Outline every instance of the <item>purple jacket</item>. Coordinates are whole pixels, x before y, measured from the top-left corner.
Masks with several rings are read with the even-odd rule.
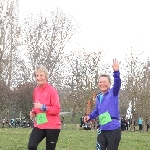
[[[110,115],[112,121],[107,123],[103,125],[100,124],[100,130],[114,130],[120,127],[120,120],[119,122],[120,116],[119,107],[118,98],[119,92],[121,85],[120,72],[118,71],[114,71],[114,76],[113,74],[114,80],[114,84],[112,88],[110,89],[103,95],[102,100],[100,100],[100,97],[101,93],[98,94],[96,98],[96,102],[94,110],[89,114],[90,120],[94,119],[100,115],[106,112],[108,112]]]

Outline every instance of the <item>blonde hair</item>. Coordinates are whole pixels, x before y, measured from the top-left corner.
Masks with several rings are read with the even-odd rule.
[[[36,66],[34,73],[34,77],[35,77],[37,72],[44,72],[45,75],[47,79],[49,78],[48,71],[46,67],[42,65],[37,65],[39,66]]]

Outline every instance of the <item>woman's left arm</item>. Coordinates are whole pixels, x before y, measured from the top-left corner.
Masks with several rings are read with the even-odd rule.
[[[57,91],[58,90],[53,89],[51,92],[50,97],[50,105],[48,106],[46,106],[46,110],[48,114],[53,115],[58,115],[59,114],[61,109],[60,104],[59,95]]]
[[[112,76],[114,76],[114,80],[113,91],[113,95],[116,96],[117,96],[121,87],[121,85],[120,72],[118,71],[114,71],[114,75]]]
[[[121,62],[117,62],[119,61],[115,59],[113,59],[113,63],[112,67],[114,72],[114,76],[113,74],[114,80],[113,93],[114,96],[117,96],[119,92],[121,86],[121,82],[119,68]]]

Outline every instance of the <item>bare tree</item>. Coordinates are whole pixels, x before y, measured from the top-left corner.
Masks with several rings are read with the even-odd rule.
[[[138,94],[135,111],[136,111],[139,117],[141,116],[143,119],[143,128],[146,132],[146,119],[149,118],[150,111],[149,107],[150,109],[150,95],[149,91],[150,83],[150,63],[148,59],[147,62],[142,66],[144,67],[141,67],[142,72],[140,74],[138,78],[137,85],[137,92]]]
[[[97,82],[99,71],[99,65],[102,64],[100,60],[101,60],[101,52],[85,53],[84,54],[82,50],[82,54],[81,52],[71,52],[71,54],[66,57],[66,62],[68,62],[66,65],[66,69],[64,69],[64,76],[66,76],[63,81],[64,86],[67,90],[67,93],[66,91],[65,96],[62,101],[64,105],[63,106],[67,107],[72,113],[72,115],[71,122],[74,123],[74,121],[76,114],[80,113],[81,114],[85,114],[87,107],[86,109],[87,102],[90,98],[93,93],[97,92]]]
[[[6,80],[10,88],[12,85],[12,81],[13,71],[15,67],[16,63],[17,65],[15,58],[16,58],[16,54],[18,43],[19,32],[18,19],[18,0],[13,1],[7,0],[8,1],[3,1],[0,23],[1,23],[1,41],[0,45],[1,45],[0,49],[2,61],[1,62],[1,72],[0,72],[3,79]]]
[[[128,62],[127,60],[127,65],[125,70],[127,73],[124,78],[125,83],[124,86],[125,95],[128,95],[124,97],[129,100],[127,100],[128,104],[131,100],[132,108],[132,121],[131,130],[135,129],[134,128],[134,123],[136,122],[137,118],[138,117],[145,117],[144,113],[139,114],[141,115],[139,116],[136,115],[139,115],[138,112],[143,106],[145,110],[145,105],[142,100],[143,98],[141,91],[142,93],[142,87],[141,85],[143,77],[143,70],[140,68],[143,68],[144,62],[143,63],[140,59],[141,54],[139,52],[138,54],[132,49],[131,48],[131,53],[128,57],[127,55]],[[140,107],[138,105],[139,102],[142,103]]]
[[[14,1],[1,1],[3,5],[0,5],[0,38],[0,79],[5,81],[9,88],[9,92],[7,89],[7,95],[4,93],[3,95],[6,95],[4,100],[4,96],[0,100],[6,103],[4,104],[9,107],[11,105],[11,107],[27,112],[31,104],[28,101],[32,102],[31,99],[32,90],[27,90],[33,88],[27,83],[34,84],[32,73],[34,69],[37,64],[41,64],[45,65],[48,69],[50,74],[50,79],[51,83],[57,86],[61,85],[59,76],[60,74],[59,69],[61,69],[61,65],[60,62],[63,56],[63,50],[66,44],[70,39],[74,33],[75,29],[73,26],[71,19],[67,18],[67,17],[60,9],[55,12],[49,12],[50,15],[45,17],[42,13],[40,17],[39,17],[34,20],[32,16],[25,19],[25,23],[21,29],[18,25],[18,18],[17,14],[18,4],[18,0]],[[13,105],[10,104],[12,101],[17,102]],[[16,95],[14,100],[12,95]],[[28,105],[24,105],[26,100]],[[23,53],[24,57],[20,57]],[[16,104],[18,101],[18,105]],[[3,83],[3,81],[0,82]]]
[[[75,29],[72,23],[71,19],[67,18],[67,17],[62,11],[58,9],[57,11],[51,12],[46,12],[49,13],[49,17],[42,14],[40,14],[40,17],[36,17],[35,19],[31,16],[32,17],[25,18],[25,23],[23,23],[22,33],[23,37],[23,44],[22,48],[26,51],[25,57],[27,65],[22,66],[22,69],[26,78],[26,80],[32,79],[31,73],[34,69],[36,65],[41,64],[42,64],[47,67],[48,71],[49,71],[50,77],[49,81],[53,84],[59,83],[58,78],[59,80],[60,73],[59,68],[61,68],[61,66],[60,62],[63,56],[64,50],[64,48],[67,42],[68,42],[75,32]]]
[[[18,17],[18,0],[13,1],[9,0],[3,1],[5,0],[1,0],[0,3],[0,75],[1,83],[5,85],[7,85],[3,87],[5,91],[2,95],[1,100],[0,98],[1,103],[4,102],[3,106],[2,110],[9,112],[9,107],[11,103],[12,97],[11,93],[12,95],[11,89],[13,85],[13,77],[15,68],[16,64],[18,64],[16,59],[17,53],[18,39],[20,32],[19,34]]]

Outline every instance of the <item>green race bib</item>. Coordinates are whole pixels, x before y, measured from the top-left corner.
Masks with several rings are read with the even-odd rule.
[[[100,125],[104,125],[112,121],[112,120],[109,113],[108,112],[108,111],[100,115],[99,116]]]
[[[36,120],[38,125],[41,124],[48,122],[46,115],[46,113],[39,113],[38,115],[37,113]]]

